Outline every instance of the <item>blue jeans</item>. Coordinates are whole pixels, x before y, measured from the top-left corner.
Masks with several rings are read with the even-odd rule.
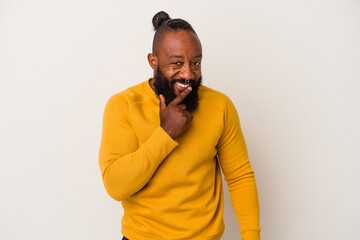
[[[130,240],[128,239],[127,239],[124,235],[122,239],[123,240]]]

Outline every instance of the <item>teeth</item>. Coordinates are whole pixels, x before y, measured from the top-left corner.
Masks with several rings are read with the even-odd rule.
[[[187,83],[189,84],[183,84],[178,82],[175,84],[179,85],[179,86],[184,88],[189,86],[191,84]]]

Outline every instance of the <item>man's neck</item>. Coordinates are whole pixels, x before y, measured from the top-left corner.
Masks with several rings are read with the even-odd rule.
[[[156,92],[154,84],[154,78],[152,78],[149,82],[150,86],[153,90],[155,92]]]

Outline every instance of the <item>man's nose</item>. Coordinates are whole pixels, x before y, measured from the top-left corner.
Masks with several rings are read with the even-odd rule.
[[[190,64],[184,64],[180,72],[179,76],[184,79],[186,80],[190,80],[194,79],[194,74],[190,66]]]

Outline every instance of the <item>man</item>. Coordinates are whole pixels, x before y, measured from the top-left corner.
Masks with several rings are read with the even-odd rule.
[[[111,97],[106,106],[104,114],[102,139],[100,148],[99,161],[105,187],[110,196],[122,203],[124,210],[122,225],[123,239],[138,240],[220,240],[224,230],[223,213],[223,193],[220,164],[227,182],[234,210],[241,228],[241,236],[243,240],[260,240],[259,212],[257,190],[253,171],[250,165],[236,110],[231,101],[223,94],[201,85],[201,71],[202,49],[199,38],[189,23],[181,19],[172,19],[164,12],[159,12],[152,18],[155,31],[152,53],[148,55],[148,61],[154,72],[154,78],[132,87]]]

